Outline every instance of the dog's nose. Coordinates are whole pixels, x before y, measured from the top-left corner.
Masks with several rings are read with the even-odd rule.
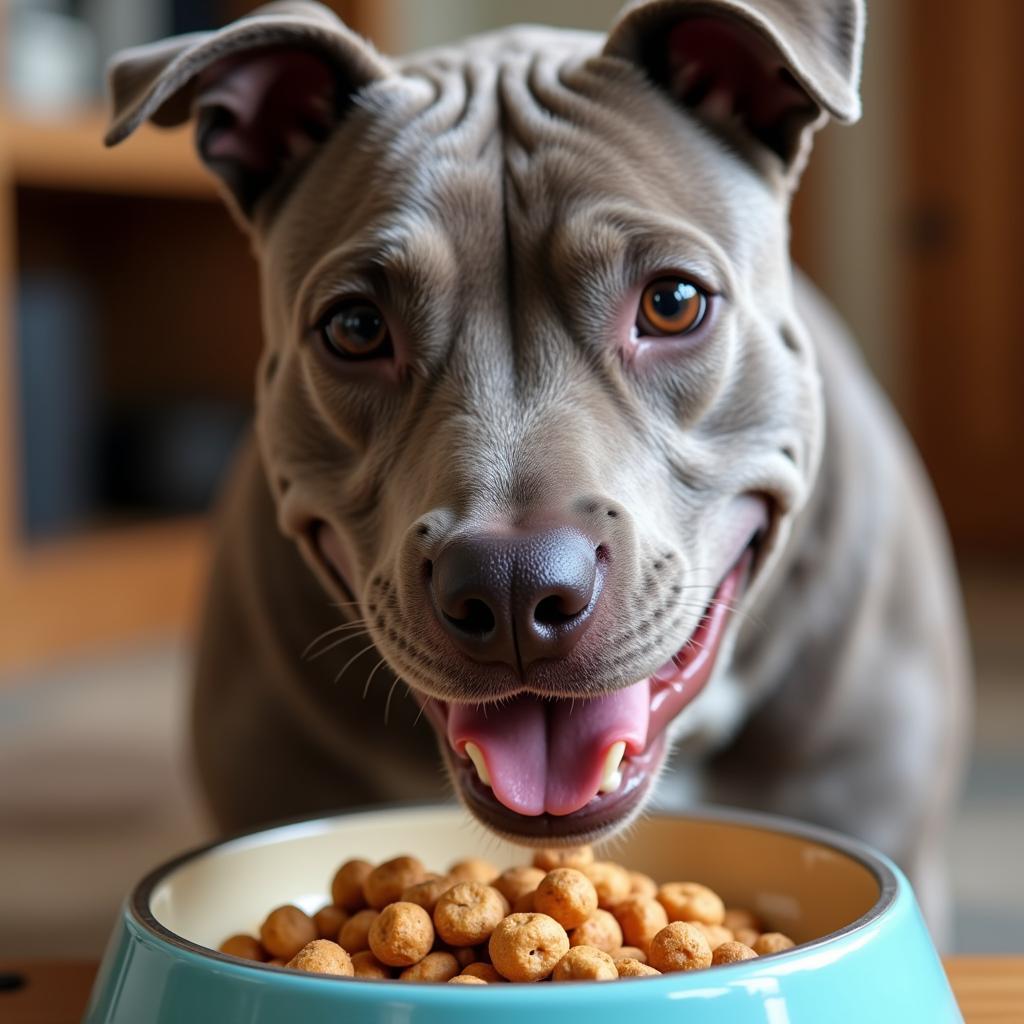
[[[591,623],[600,592],[599,548],[581,531],[566,526],[514,535],[477,534],[460,537],[445,546],[433,565],[432,582],[438,618],[456,645],[475,661],[507,663],[518,671],[543,658],[560,658],[568,654]]]

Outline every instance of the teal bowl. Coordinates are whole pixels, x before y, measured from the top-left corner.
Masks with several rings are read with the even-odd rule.
[[[467,856],[484,856],[501,867],[525,861],[524,850],[494,840],[455,806],[429,806],[367,810],[276,827],[193,851],[153,871],[130,894],[111,939],[84,1018],[85,1024],[446,1024],[565,1024],[570,1021],[604,1024],[679,1022],[690,1024],[864,1024],[940,1024],[963,1021],[907,880],[894,864],[862,844],[833,833],[778,818],[727,810],[703,810],[683,816],[649,816],[604,852],[660,880],[698,880],[716,889],[728,904],[748,907],[799,944],[786,952],[707,970],[612,982],[463,986],[323,977],[247,962],[215,951],[230,933],[256,932],[264,914],[281,903],[294,903],[311,913],[323,905],[334,869],[351,856],[377,861],[411,851],[433,868]]]

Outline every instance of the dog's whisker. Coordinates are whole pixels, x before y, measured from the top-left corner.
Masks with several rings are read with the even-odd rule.
[[[339,682],[350,666],[362,656],[376,647],[376,643],[371,643],[352,656],[345,664],[337,674],[334,679],[335,685]]]
[[[396,676],[389,690],[385,705],[384,718],[385,727],[387,727],[389,723],[389,716],[391,703],[394,691],[399,682],[402,682],[401,677]]]
[[[373,679],[377,672],[386,662],[386,658],[382,657],[377,663],[368,676],[363,690],[362,697],[364,701],[367,699],[368,693]]]
[[[367,620],[360,619],[349,623],[343,623],[325,631],[308,644],[302,653],[301,658],[305,661],[307,657],[316,658],[351,637],[346,637],[325,647],[315,655],[310,653],[317,644],[331,636],[339,633],[364,627],[368,625]]]

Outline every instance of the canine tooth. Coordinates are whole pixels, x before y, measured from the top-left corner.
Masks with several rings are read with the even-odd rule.
[[[609,748],[605,760],[602,778],[598,791],[602,793],[609,793],[617,791],[622,781],[622,774],[619,769],[625,754],[626,745],[624,741],[618,741]]]
[[[485,761],[481,751],[478,746],[472,743],[466,743],[465,748],[465,753],[473,763],[480,779],[487,787],[492,785]]]

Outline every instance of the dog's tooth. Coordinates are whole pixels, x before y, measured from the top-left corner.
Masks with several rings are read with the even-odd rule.
[[[620,770],[620,766],[625,754],[626,745],[624,741],[618,741],[609,748],[606,755],[601,782],[598,789],[599,793],[611,793],[618,790],[622,781],[622,774]]]
[[[481,751],[478,746],[472,743],[466,743],[465,748],[465,752],[475,766],[478,775],[482,783],[489,787],[492,785],[487,766]]]

